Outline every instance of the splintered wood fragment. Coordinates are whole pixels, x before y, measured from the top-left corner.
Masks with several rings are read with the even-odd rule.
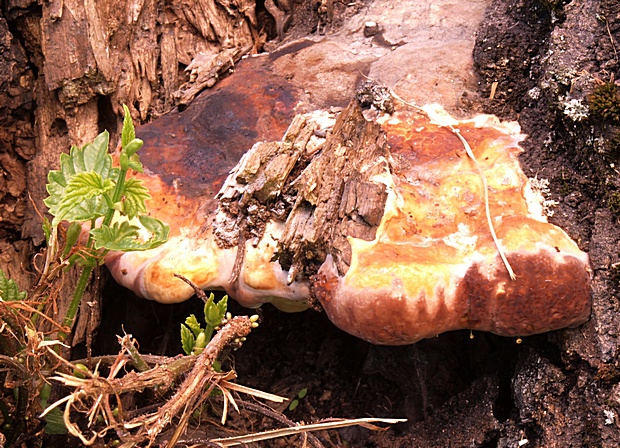
[[[385,185],[374,181],[374,177],[388,171],[387,152],[387,143],[379,125],[365,119],[357,102],[352,102],[339,116],[332,132],[328,137],[319,155],[314,158],[293,185],[296,200],[286,222],[276,256],[285,269],[291,269],[296,272],[303,272],[307,267],[322,264],[329,253],[333,255],[341,273],[345,273],[351,261],[351,251],[347,236],[368,240],[374,239],[377,227],[383,214],[387,197]]]
[[[190,81],[183,86],[178,93],[178,104],[183,105],[188,105],[203,89],[212,87],[228,70],[232,69],[239,60],[252,49],[252,44],[250,43],[244,46],[221,50],[214,54],[210,53],[197,55],[186,69],[190,76]]]
[[[493,100],[495,96],[497,87],[498,87],[498,82],[496,81],[492,83],[491,87],[490,96],[489,94],[489,99]]]

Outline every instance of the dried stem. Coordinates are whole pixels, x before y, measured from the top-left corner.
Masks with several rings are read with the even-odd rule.
[[[249,318],[245,316],[238,316],[231,319],[213,338],[198,357],[194,367],[173,397],[152,417],[145,421],[145,429],[152,443],[160,432],[184,409],[188,412],[192,411],[198,398],[202,396],[206,385],[210,381],[216,383],[220,379],[225,379],[227,375],[218,373],[213,370],[212,365],[221,351],[236,339],[247,336],[251,332],[252,326]]]

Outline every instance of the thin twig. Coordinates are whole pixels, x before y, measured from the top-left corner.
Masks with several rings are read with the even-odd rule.
[[[212,439],[211,442],[219,443],[225,447],[234,446],[238,446],[247,443],[273,439],[290,435],[322,430],[334,429],[357,425],[366,426],[367,424],[379,422],[390,424],[405,422],[406,419],[361,418],[357,419],[341,420],[304,425],[299,425],[292,427],[273,430],[242,436],[229,437],[227,438]]]
[[[616,62],[617,60],[618,62],[618,55],[616,49],[614,40],[609,26],[609,22],[605,16],[605,18],[606,28],[611,42],[612,48],[614,52]]]
[[[135,340],[129,335],[125,334],[122,338],[117,336],[121,345],[128,353],[133,361],[134,365],[138,371],[143,372],[148,371],[149,367],[145,360],[139,352],[135,345]]]
[[[182,275],[175,273],[174,272],[174,276],[180,279],[189,285],[193,289],[195,294],[199,298],[205,303],[207,303],[208,299],[205,292],[197,286],[190,280]]]

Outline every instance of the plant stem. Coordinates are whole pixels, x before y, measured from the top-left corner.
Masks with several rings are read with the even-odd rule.
[[[85,266],[81,273],[71,302],[64,319],[63,326],[72,327],[82,298],[93,270],[93,266]],[[121,168],[112,199],[112,204],[119,202],[122,196],[124,189],[125,180],[128,170]],[[110,207],[104,218],[103,225],[108,225],[111,223],[115,210]],[[64,341],[68,335],[61,331],[57,334],[60,341]],[[86,247],[92,250],[92,239],[90,236]],[[86,257],[92,261],[96,261],[94,257]],[[94,219],[91,223],[91,228],[94,228]]]
[[[132,360],[134,365],[139,372],[144,372],[149,370],[149,366],[140,354],[135,345],[134,341],[130,335],[125,335],[121,341],[121,345],[126,348]]]
[[[71,303],[67,311],[62,325],[68,327],[71,329],[73,325],[78,308],[93,270],[93,266],[86,266],[81,273],[76,286]],[[58,338],[61,342],[65,340],[68,335],[61,331],[58,334]]]
[[[214,326],[207,323],[206,325],[205,332],[206,339],[207,343],[211,341],[215,328]]]
[[[129,169],[123,169],[121,168],[112,199],[112,204],[115,204],[121,200],[124,190],[124,186],[128,170]],[[109,226],[116,210],[110,207],[104,218],[103,225]]]

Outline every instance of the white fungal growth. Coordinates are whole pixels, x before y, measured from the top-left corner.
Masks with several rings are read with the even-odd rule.
[[[559,103],[562,108],[564,115],[577,122],[588,118],[589,114],[589,109],[587,105],[583,104],[582,100],[571,98],[567,95],[568,96],[559,96]]]
[[[533,178],[529,178],[530,184],[535,193],[538,193],[542,199],[541,203],[542,207],[543,214],[548,217],[552,217],[554,214],[554,210],[551,209],[557,206],[560,202],[551,199],[551,192],[549,186],[549,179],[540,178],[540,179],[536,176]]]

